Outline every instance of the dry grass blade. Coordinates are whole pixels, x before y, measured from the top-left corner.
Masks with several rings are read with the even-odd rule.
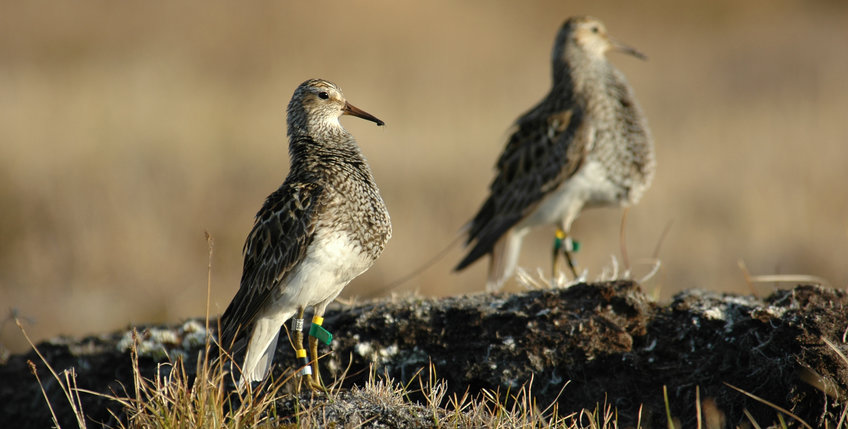
[[[848,367],[848,359],[845,355],[833,342],[826,338],[822,336],[821,338],[823,342],[837,354]],[[846,414],[848,413],[848,406],[845,406],[841,414],[838,422],[836,428],[842,428],[846,418]],[[844,392],[840,392],[841,394],[840,400],[844,400],[845,394]],[[843,333],[843,342],[845,342],[845,336]],[[848,329],[845,330],[848,332]]]
[[[86,428],[85,416],[80,395],[80,389],[78,388],[76,371],[73,367],[68,370],[64,371],[65,385],[64,385],[67,389],[67,393],[71,395],[72,399],[72,404],[77,421],[80,428]]]
[[[669,429],[674,429],[675,427],[673,419],[671,414],[670,407],[667,390],[667,386],[663,384],[663,397],[664,401],[667,420],[667,424]]]
[[[543,410],[542,409],[542,414],[546,414],[550,411],[552,415],[557,415],[557,405],[561,396],[564,392],[565,388],[572,382],[569,380],[565,382],[560,390],[549,406]]]
[[[647,273],[636,281],[641,284],[645,283],[654,277],[659,272],[662,267],[662,261],[656,258],[653,259],[639,260],[636,262],[640,264],[642,263],[650,265],[650,268]]]
[[[839,387],[836,381],[825,377],[808,367],[802,367],[799,371],[799,379],[838,401],[843,402],[848,395]]]
[[[537,268],[535,277],[522,267],[518,266],[516,270],[516,278],[519,285],[526,290],[564,289],[580,283],[588,282],[589,271],[585,268],[576,279],[569,279],[562,270],[552,279],[542,268]],[[634,275],[631,270],[622,267],[615,255],[610,255],[610,263],[602,267],[600,273],[591,281],[602,282],[633,279]],[[652,279],[662,269],[662,262],[658,259],[636,259],[636,265],[645,265],[649,266],[647,273],[636,279],[636,282],[642,284]]]
[[[671,221],[667,222],[661,233],[656,245],[652,254],[652,258],[657,259],[659,258],[659,253],[664,242],[667,236],[670,231],[673,224],[673,220],[669,220]]]
[[[636,427],[637,429],[641,429],[641,422],[642,418],[643,406],[641,403],[638,410],[637,419],[637,423]]]
[[[697,428],[700,429],[703,427],[702,416],[700,397],[699,386],[696,386],[696,395],[695,400],[696,416]]]
[[[204,231],[205,237],[207,242],[208,250],[207,282],[206,306],[205,319],[205,328],[208,336],[209,330],[210,307],[212,276],[212,265],[214,246],[214,241],[211,235],[208,231]]]
[[[26,340],[47,368],[60,387],[73,411],[79,428],[85,428],[86,424],[81,404],[77,390],[74,373],[73,375],[73,383],[70,382],[67,372],[65,372],[66,380],[64,384],[58,374],[34,344],[28,335],[20,320],[16,316],[15,323],[21,331]],[[52,415],[53,420],[56,427],[60,427],[54,411],[46,392],[37,373],[35,364],[28,360],[30,368],[37,380]]]
[[[757,396],[742,389],[732,385],[726,382],[722,382],[727,386],[755,400],[771,407],[778,411],[787,415],[791,417],[797,421],[802,425],[807,428],[812,429],[812,427],[802,419],[796,415],[781,407],[775,404]]]
[[[629,213],[630,207],[628,206],[623,209],[620,223],[619,240],[620,250],[622,258],[622,262],[625,270],[629,272],[630,267],[626,243],[626,224],[627,214]]]
[[[746,265],[743,260],[739,260],[738,265],[742,273],[746,283],[754,296],[758,296],[754,284],[757,283],[786,283],[809,284],[815,284],[830,288],[831,286],[827,280],[821,277],[813,275],[795,274],[752,275],[750,273]]]
[[[27,361],[30,370],[35,377],[38,383],[43,396],[50,412],[54,424],[58,429],[60,426],[52,405],[42,383],[37,371],[36,365],[31,361]]]
[[[808,283],[821,285],[827,287],[831,287],[829,282],[825,279],[815,275],[793,274],[776,274],[772,275],[758,275],[752,276],[748,279],[753,282],[760,283],[778,282],[787,283]]]
[[[434,422],[437,421],[438,411],[441,408],[448,389],[447,382],[443,380],[438,379],[435,365],[431,362],[428,363],[428,377],[425,385],[419,371],[416,376],[418,378],[420,390],[424,396],[427,403],[427,407],[431,409]]]
[[[754,286],[754,282],[745,262],[741,259],[737,261],[737,263],[739,268],[742,273],[743,277],[748,288],[750,292],[753,296],[759,296]]]
[[[837,424],[836,429],[838,429],[842,428],[846,418],[846,414],[848,413],[848,406],[845,406],[840,416],[840,418]]]
[[[756,429],[761,429],[760,427],[753,417],[747,409],[743,409],[744,414],[748,419],[752,426]]]
[[[822,341],[838,355],[843,361],[847,366],[848,364],[848,358],[833,342],[826,338],[822,336],[823,337],[820,337]]]

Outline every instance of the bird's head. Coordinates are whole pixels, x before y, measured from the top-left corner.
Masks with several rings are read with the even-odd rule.
[[[288,118],[290,131],[293,125],[298,128],[311,129],[330,127],[339,127],[339,117],[343,115],[351,115],[374,122],[378,125],[384,125],[383,121],[347,102],[340,88],[333,83],[322,79],[312,79],[303,83],[296,89],[288,107]]]
[[[646,56],[635,49],[620,42],[610,36],[602,22],[595,17],[582,16],[569,18],[562,26],[557,36],[554,52],[555,59],[562,59],[574,54],[593,59],[602,59],[606,53],[611,50],[619,51],[646,60]]]

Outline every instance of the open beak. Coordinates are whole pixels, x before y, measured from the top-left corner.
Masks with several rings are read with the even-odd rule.
[[[345,102],[345,106],[343,110],[343,114],[355,116],[360,118],[374,122],[379,126],[386,125],[383,121],[368,113],[354,106],[349,103]]]
[[[647,56],[637,50],[614,39],[610,39],[613,49],[623,53],[631,55],[639,59],[643,60],[647,60]]]

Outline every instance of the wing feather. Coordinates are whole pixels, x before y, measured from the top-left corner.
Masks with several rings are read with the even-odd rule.
[[[542,112],[539,108],[547,104],[543,102],[518,120],[503,152],[496,165],[497,171],[496,176],[490,186],[490,194],[470,224],[467,244],[474,245],[455,269],[461,270],[492,250],[502,235],[531,213],[546,196],[555,190],[578,170],[582,163],[592,133],[585,128],[586,121],[582,120],[583,111],[575,104],[550,112]]]
[[[285,284],[286,277],[300,261],[304,259],[307,250],[313,239],[320,211],[322,187],[314,183],[291,183],[287,181],[280,188],[269,196],[256,216],[254,225],[245,242],[243,250],[244,262],[240,287],[221,319],[222,333],[220,338],[222,346],[229,347],[234,341],[237,333],[241,336],[246,336],[260,311],[273,296],[279,293],[276,289]]]

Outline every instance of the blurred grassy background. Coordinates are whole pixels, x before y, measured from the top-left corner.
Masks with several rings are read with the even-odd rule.
[[[241,246],[262,200],[282,182],[288,167],[283,111],[295,87],[306,78],[323,77],[339,83],[350,102],[388,122],[384,129],[354,118],[343,119],[366,153],[392,215],[395,236],[374,268],[351,284],[343,296],[364,295],[411,271],[450,242],[482,202],[510,122],[540,99],[549,87],[549,53],[558,25],[571,14],[600,16],[614,36],[648,54],[648,62],[613,53],[610,59],[626,73],[649,119],[656,141],[659,168],[652,188],[628,216],[628,246],[631,260],[650,257],[665,226],[674,223],[661,249],[662,272],[646,285],[666,297],[679,289],[695,287],[747,293],[737,262],[742,258],[753,273],[799,273],[819,275],[841,288],[848,282],[848,167],[848,3],[836,1],[593,2],[428,1],[411,3],[385,0],[348,2],[114,2],[1,2],[0,20],[0,312],[14,309],[32,321],[27,330],[36,338],[107,331],[130,323],[171,322],[204,314],[207,264],[206,229],[214,238],[212,313],[221,313],[238,286]],[[585,246],[577,257],[593,278],[618,251],[619,210],[594,210],[579,218],[572,232]],[[449,272],[462,253],[455,247],[444,259],[400,288],[428,295],[450,295],[482,291],[486,261],[459,275]],[[546,229],[526,239],[520,265],[548,270],[551,232]],[[6,322],[0,331],[0,344],[15,351],[26,349],[17,328]]]

